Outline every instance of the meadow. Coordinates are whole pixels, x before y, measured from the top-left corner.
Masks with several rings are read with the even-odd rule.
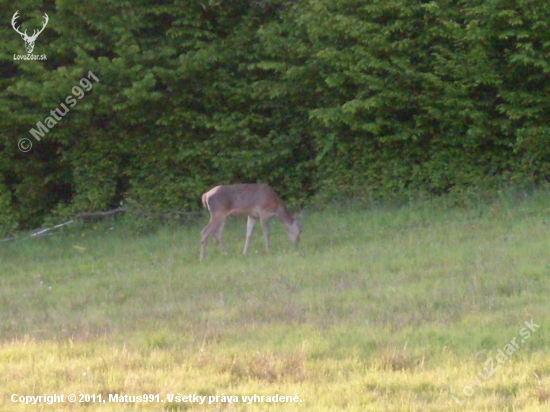
[[[549,407],[550,379],[549,293],[550,287],[550,191],[531,193],[512,192],[458,206],[440,201],[413,202],[401,205],[347,203],[309,210],[304,217],[302,240],[297,249],[289,243],[281,223],[272,220],[272,253],[265,252],[260,229],[254,236],[250,256],[242,256],[246,219],[232,219],[222,234],[230,255],[224,255],[211,240],[205,261],[199,262],[199,237],[208,217],[188,223],[166,225],[151,233],[135,234],[116,221],[59,229],[54,236],[7,242],[0,245],[0,411],[204,411],[546,411]],[[26,405],[24,396],[46,396],[34,405]],[[48,404],[52,394],[63,396]]]

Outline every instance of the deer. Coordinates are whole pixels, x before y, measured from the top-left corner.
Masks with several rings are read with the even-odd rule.
[[[280,220],[286,229],[290,241],[297,246],[299,242],[301,231],[300,216],[294,217],[279,198],[275,191],[266,184],[236,184],[216,186],[202,195],[202,205],[208,209],[210,216],[210,221],[201,234],[201,244],[200,261],[204,260],[208,238],[212,235],[225,254],[228,254],[221,238],[221,233],[229,216],[248,216],[245,245],[243,255],[247,255],[249,250],[250,242],[256,224],[259,219],[262,225],[265,239],[266,251],[270,251],[269,226],[269,220],[273,216]]]
[[[34,30],[32,36],[27,36],[27,29],[25,32],[21,32],[16,25],[16,21],[18,17],[18,10],[13,15],[11,23],[14,30],[19,34],[20,34],[25,44],[26,49],[28,54],[32,54],[35,44],[35,42],[40,33],[44,30],[49,20],[48,16],[45,12],[43,18],[45,19],[42,28],[39,30]]]

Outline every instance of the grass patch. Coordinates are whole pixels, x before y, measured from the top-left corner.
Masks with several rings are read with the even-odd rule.
[[[482,411],[547,411],[550,374],[547,297],[550,291],[550,197],[546,191],[526,196],[503,195],[498,199],[461,208],[433,202],[393,207],[332,207],[305,215],[303,240],[297,250],[289,244],[281,224],[272,223],[272,253],[265,253],[261,235],[254,236],[250,256],[241,256],[246,220],[230,220],[223,235],[230,254],[225,257],[212,241],[205,262],[198,262],[200,231],[206,222],[163,229],[145,236],[130,235],[122,229],[69,230],[58,236],[14,242],[2,245],[0,304],[0,410],[26,410],[31,407],[10,400],[12,395],[95,394],[108,401],[109,394],[158,394],[160,402],[97,402],[40,404],[36,410],[217,410]],[[515,337],[518,348],[485,380],[487,364]],[[297,396],[302,402],[244,402],[242,396]],[[169,394],[219,397],[210,403],[175,401]],[[520,332],[532,318],[538,326],[526,339]]]

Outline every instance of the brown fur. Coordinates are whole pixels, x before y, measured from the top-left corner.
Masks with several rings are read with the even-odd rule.
[[[301,229],[299,221],[292,216],[277,195],[275,191],[265,184],[237,184],[217,186],[202,195],[202,203],[204,207],[208,207],[211,217],[209,223],[202,232],[201,245],[201,260],[204,259],[208,237],[212,235],[222,249],[226,251],[221,239],[221,234],[227,218],[231,216],[248,216],[247,235],[243,254],[247,254],[255,223],[260,220],[263,226],[267,251],[270,247],[269,240],[269,230],[268,221],[273,216],[277,217],[284,225],[292,242],[297,244]]]

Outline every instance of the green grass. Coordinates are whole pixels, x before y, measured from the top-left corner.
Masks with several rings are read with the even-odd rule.
[[[550,376],[549,297],[550,287],[550,193],[542,191],[528,196],[503,195],[497,200],[461,208],[445,206],[444,200],[398,207],[349,205],[311,212],[304,217],[302,242],[297,250],[289,244],[281,224],[272,221],[272,253],[265,253],[261,233],[255,233],[250,256],[242,257],[246,220],[232,219],[223,232],[230,255],[226,257],[212,241],[204,262],[198,262],[200,232],[207,220],[140,236],[131,235],[123,228],[98,225],[95,230],[70,228],[55,236],[3,243],[0,257],[0,410],[170,410],[455,411],[546,411],[549,406]],[[531,318],[540,326],[489,378],[473,383],[488,363],[513,338],[520,342],[520,331]],[[109,394],[158,394],[163,403],[69,403],[66,398],[69,393],[100,394],[107,401]],[[12,395],[65,394],[65,402],[29,406],[9,400]],[[254,394],[299,396],[301,403],[244,403],[240,397]],[[219,402],[202,404],[168,401],[167,394],[219,396]],[[239,396],[239,402],[221,402],[221,396]],[[471,386],[472,396],[464,396],[464,386]],[[460,406],[450,395],[466,402]]]

